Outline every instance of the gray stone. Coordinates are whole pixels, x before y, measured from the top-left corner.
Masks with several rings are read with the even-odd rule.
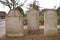
[[[39,30],[39,12],[37,10],[33,9],[31,9],[31,10],[26,13],[28,13],[27,16],[28,26],[28,30]]]
[[[51,9],[47,9],[45,13],[44,14],[44,27],[45,25],[44,30],[44,35],[49,36],[51,35],[54,36],[57,34],[57,14],[55,10]]]
[[[23,22],[23,15],[17,10],[11,10],[7,16],[6,14],[6,35],[9,36],[23,36],[24,35]]]

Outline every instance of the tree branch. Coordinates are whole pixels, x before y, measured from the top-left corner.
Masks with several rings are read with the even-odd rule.
[[[10,4],[8,0],[5,1],[8,3],[8,6],[11,10],[11,8]]]
[[[0,1],[3,5],[8,6],[11,10],[11,6],[9,4],[8,0],[6,0],[6,2],[0,0]]]
[[[26,0],[25,0],[23,4],[19,5],[22,6],[28,1]]]

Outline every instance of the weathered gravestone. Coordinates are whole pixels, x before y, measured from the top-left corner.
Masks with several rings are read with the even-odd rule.
[[[55,10],[53,9],[47,9],[45,13],[44,14],[44,27],[45,25],[44,31],[44,35],[47,36],[51,36],[52,35],[53,36],[57,34],[57,14]]]
[[[28,10],[27,18],[28,26],[28,30],[30,31],[39,30],[39,12],[37,10],[33,9],[32,8],[29,12]]]
[[[24,35],[23,24],[23,15],[17,10],[11,10],[7,16],[6,17],[6,35],[9,36],[23,36]]]

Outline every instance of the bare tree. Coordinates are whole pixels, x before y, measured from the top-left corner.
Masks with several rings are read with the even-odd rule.
[[[11,9],[13,5],[13,9],[15,9],[16,7],[21,7],[21,6],[24,6],[25,3],[26,3],[27,0],[24,1],[24,3],[21,4],[21,3],[19,4],[20,0],[10,0],[10,1],[9,0],[4,0],[4,1],[0,0],[0,3],[2,3],[3,5],[8,6]],[[19,5],[19,6],[18,6]]]
[[[11,2],[10,4],[8,0],[3,1],[1,0],[0,1],[3,5],[8,6],[11,10]]]
[[[0,0],[0,4],[1,3],[4,5],[9,7],[11,11],[12,6],[14,10],[15,9],[18,9],[23,15],[24,17],[24,12],[22,8],[20,7],[24,6],[24,5],[27,1],[28,0],[23,1],[25,2],[21,4],[21,2],[19,5],[20,0],[3,0],[5,1]]]
[[[36,3],[38,2],[36,0],[32,3],[34,4],[30,4],[28,5],[34,9],[39,10],[39,7]]]

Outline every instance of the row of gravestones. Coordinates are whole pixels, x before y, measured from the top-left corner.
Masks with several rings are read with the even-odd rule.
[[[17,10],[11,10],[7,16],[6,14],[6,35],[9,36],[23,36],[24,34],[23,20],[23,15]],[[44,30],[44,35],[56,35],[57,33],[57,14],[55,10],[53,9],[47,9],[45,13],[44,14],[44,27],[45,25]],[[39,30],[39,12],[37,10],[33,9],[29,11],[27,15],[28,25],[28,29],[32,31],[33,30]]]

